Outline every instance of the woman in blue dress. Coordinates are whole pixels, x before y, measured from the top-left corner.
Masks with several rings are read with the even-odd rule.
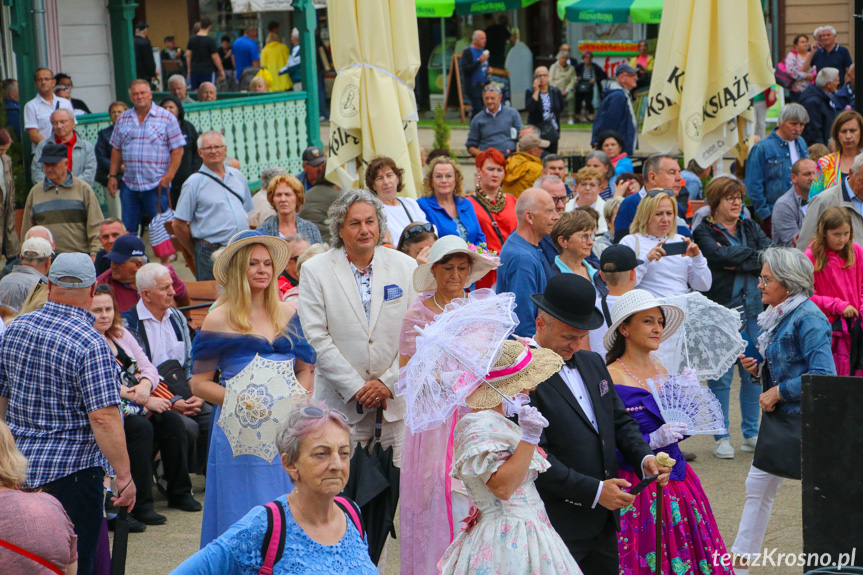
[[[214,263],[214,276],[224,290],[217,306],[208,314],[191,348],[193,376],[190,381],[194,394],[213,404],[212,420],[201,541],[202,548],[223,533],[255,506],[265,504],[291,491],[292,483],[280,464],[278,454],[270,462],[255,455],[242,454],[235,457],[227,436],[221,427],[217,425],[226,391],[225,385],[257,357],[278,362],[293,362],[296,400],[306,399],[312,382],[310,366],[315,360],[315,351],[304,339],[299,321],[292,305],[279,301],[276,277],[290,259],[290,246],[284,240],[255,231],[237,233]],[[217,369],[221,372],[218,383],[213,381]]]

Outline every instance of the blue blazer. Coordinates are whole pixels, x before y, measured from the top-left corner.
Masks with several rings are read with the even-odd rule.
[[[417,202],[429,221],[436,227],[438,237],[450,235],[458,235],[457,226],[454,220],[438,202],[435,196],[419,198]],[[474,244],[486,243],[486,238],[482,231],[472,204],[468,199],[456,196],[455,200],[459,219],[467,231],[466,242]]]

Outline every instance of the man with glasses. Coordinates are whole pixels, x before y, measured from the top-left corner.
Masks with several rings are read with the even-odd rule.
[[[64,146],[67,150],[68,168],[74,176],[93,186],[97,169],[97,160],[94,148],[92,144],[80,136],[74,128],[75,122],[73,113],[63,108],[53,112],[50,117],[52,132],[49,138],[41,141],[36,148],[36,156],[40,157],[42,151],[46,145],[52,142]],[[45,176],[42,162],[32,162],[31,167],[31,179],[35,183],[41,182]]]
[[[55,96],[53,90],[55,83],[52,71],[47,68],[37,68],[34,77],[34,83],[38,93],[34,98],[25,104],[24,111],[24,128],[31,142],[31,152],[35,154],[36,147],[39,142],[49,137],[52,130],[50,119],[52,113],[58,109],[66,109],[74,114],[73,106],[69,100]]]
[[[811,60],[811,66],[818,70],[829,67],[837,69],[839,73],[840,86],[845,83],[845,76],[853,62],[853,60],[848,49],[843,46],[838,45],[836,41],[836,29],[832,26],[822,26],[815,30],[814,35],[818,42],[818,47],[816,48]],[[808,71],[808,68],[801,71]]]
[[[471,155],[475,156],[489,148],[494,148],[508,156],[515,151],[519,135],[523,125],[520,114],[514,108],[502,106],[502,91],[496,84],[490,83],[484,86],[482,93],[482,100],[485,106],[483,110],[474,113],[470,126],[466,147]]]
[[[189,253],[194,253],[195,273],[197,281],[214,280],[212,254],[227,243],[234,234],[249,229],[247,213],[254,208],[248,184],[241,171],[225,165],[226,149],[226,140],[219,131],[207,131],[198,138],[198,151],[203,161],[200,171],[189,177],[184,184],[175,212],[174,231],[176,237]]]
[[[637,70],[625,63],[617,65],[616,72],[616,79],[609,82],[608,86],[603,92],[602,100],[593,125],[591,143],[592,148],[599,149],[599,135],[609,131],[614,131],[622,135],[625,146],[625,151],[629,156],[633,155],[636,147],[637,125],[637,118],[634,110],[631,92],[636,87],[638,80]]]
[[[70,76],[64,73],[57,73],[54,78],[56,84],[55,87],[63,86],[68,94],[64,96],[72,103],[75,115],[91,114],[91,111],[84,101],[71,96],[73,89],[73,82]]]

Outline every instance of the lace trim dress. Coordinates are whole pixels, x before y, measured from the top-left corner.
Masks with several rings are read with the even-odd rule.
[[[497,412],[485,410],[465,415],[456,427],[452,476],[464,482],[474,502],[471,515],[465,520],[466,524],[444,556],[441,565],[443,574],[520,575],[581,575],[581,570],[550,523],[544,506],[533,483],[539,474],[551,466],[538,451],[534,453],[524,482],[507,501],[499,500],[486,485],[492,474],[502,466],[514,451],[521,438],[521,428]]]
[[[202,548],[219,536],[257,505],[263,505],[291,491],[292,484],[287,473],[283,468],[278,454],[270,463],[254,455],[234,456],[226,434],[216,423],[221,412],[221,406],[214,405],[211,415],[205,498],[202,522],[201,543]],[[191,352],[193,374],[220,370],[220,381],[222,385],[241,371],[258,356],[274,361],[287,362],[299,359],[307,363],[314,363],[316,358],[314,350],[304,338],[298,317],[294,315],[283,333],[278,335],[272,343],[264,337],[252,334],[242,335],[219,332],[201,331],[194,340]]]

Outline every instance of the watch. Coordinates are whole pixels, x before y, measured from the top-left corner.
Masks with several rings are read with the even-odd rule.
[[[118,178],[118,175],[116,174],[110,174],[109,173],[108,178],[116,178],[114,179]]]

